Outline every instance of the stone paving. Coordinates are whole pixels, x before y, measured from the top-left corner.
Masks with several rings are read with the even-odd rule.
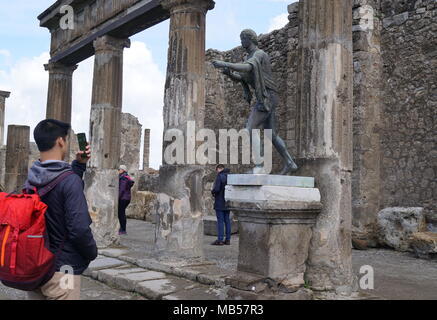
[[[226,291],[225,278],[233,274],[236,269],[238,254],[238,236],[234,236],[230,246],[215,247],[209,244],[216,238],[205,235],[204,241],[205,261],[189,261],[165,260],[153,257],[152,250],[154,235],[154,225],[146,222],[135,220],[128,220],[128,235],[122,237],[120,246],[108,249],[100,250],[100,256],[90,266],[83,276],[82,299],[87,300],[140,300],[144,299],[159,300],[221,300],[225,298]],[[360,267],[364,265],[371,265],[375,271],[375,290],[361,292],[360,299],[426,299],[433,300],[437,299],[437,263],[433,261],[422,260],[414,258],[412,254],[385,250],[378,250],[358,251],[354,250],[353,255],[354,272],[359,277]],[[9,300],[26,299],[25,293],[7,288],[0,285],[0,300]]]

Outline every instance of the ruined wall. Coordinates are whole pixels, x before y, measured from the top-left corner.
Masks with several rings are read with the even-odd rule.
[[[136,117],[130,114],[126,113],[122,113],[121,136],[120,159],[120,164],[126,165],[130,174],[135,174],[139,170],[140,162],[141,139],[142,131],[142,126]]]
[[[437,151],[436,147],[437,115],[437,6],[436,0],[404,1],[383,0],[381,4],[381,12],[383,19],[381,42],[383,66],[383,79],[381,83],[383,91],[383,113],[381,125],[382,165],[381,175],[382,207],[402,206],[407,207],[427,207],[429,219],[433,210],[436,221],[436,201],[437,197],[436,164]]]

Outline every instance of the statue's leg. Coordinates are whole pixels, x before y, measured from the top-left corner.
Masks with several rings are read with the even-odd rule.
[[[261,125],[265,122],[269,115],[269,113],[257,111],[256,107],[253,107],[246,126],[246,129],[249,133],[252,145],[252,153],[255,158],[256,167],[262,167],[261,162],[261,140],[259,132],[253,132],[254,129],[259,129]]]
[[[272,142],[274,146],[278,152],[281,156],[284,163],[284,166],[280,174],[283,175],[287,175],[294,172],[298,171],[298,166],[297,166],[288,150],[286,145],[284,141],[278,134],[276,123],[275,110],[272,110],[269,117],[265,120],[264,129],[272,129]]]

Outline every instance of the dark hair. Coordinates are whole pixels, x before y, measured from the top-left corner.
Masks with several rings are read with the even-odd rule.
[[[223,164],[219,164],[218,166],[217,164],[216,170],[221,169],[225,169],[225,166]]]
[[[60,121],[52,119],[47,119],[42,121],[38,124],[34,130],[34,138],[40,152],[44,152],[50,150],[55,146],[56,140],[60,137],[65,140],[68,135],[69,131],[71,127],[70,124]]]

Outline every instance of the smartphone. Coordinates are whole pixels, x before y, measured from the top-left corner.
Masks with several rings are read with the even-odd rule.
[[[86,135],[85,133],[81,133],[77,134],[77,137],[80,151],[86,151],[86,148],[88,144],[87,142]],[[86,154],[82,154],[82,158],[87,158],[87,156]]]

